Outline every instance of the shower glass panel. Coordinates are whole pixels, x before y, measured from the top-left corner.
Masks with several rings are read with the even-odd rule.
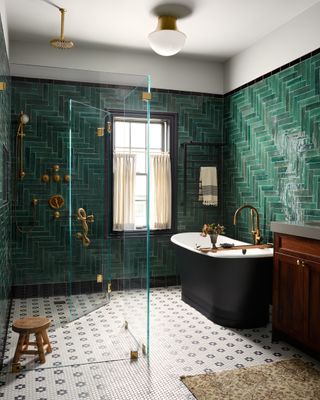
[[[110,113],[92,105],[70,99],[69,103],[70,115],[70,126],[68,148],[68,183],[69,191],[67,200],[69,220],[69,250],[68,257],[69,265],[67,269],[68,279],[68,289],[69,321],[75,320],[106,304],[109,300],[110,274],[111,263],[110,252],[108,248],[109,242],[107,235],[107,197],[106,188],[110,173],[105,156],[106,150],[106,136],[108,132],[108,122],[110,118]]]
[[[150,101],[148,100],[150,92],[150,84],[147,80],[147,85],[141,84],[137,87],[128,90],[124,97],[123,111],[115,110],[112,117],[113,129],[113,149],[114,157],[124,154],[130,158],[130,162],[134,163],[134,175],[132,183],[134,187],[133,197],[131,202],[132,212],[130,223],[122,228],[114,240],[119,242],[122,249],[118,274],[118,284],[122,291],[122,310],[126,328],[134,339],[135,345],[131,350],[136,350],[140,353],[147,354],[149,350],[149,280],[150,260],[149,256],[150,250],[149,213],[149,189],[150,185],[149,162],[149,135],[150,113]],[[130,192],[129,187],[126,192]]]

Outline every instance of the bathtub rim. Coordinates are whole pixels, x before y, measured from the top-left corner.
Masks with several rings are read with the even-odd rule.
[[[175,234],[171,236],[170,241],[174,244],[178,246],[203,256],[217,258],[237,258],[241,259],[246,258],[260,258],[273,257],[274,253],[274,248],[260,249],[248,249],[246,254],[242,254],[242,250],[223,250],[216,253],[205,253],[200,251],[196,249],[196,239],[198,236],[199,240],[205,239],[201,237],[200,232],[181,232]],[[236,245],[246,245],[251,243],[241,241],[222,235],[218,235],[217,243],[233,243]],[[195,239],[194,247],[180,241],[178,240],[184,236],[182,235],[187,235],[189,236],[194,235]]]

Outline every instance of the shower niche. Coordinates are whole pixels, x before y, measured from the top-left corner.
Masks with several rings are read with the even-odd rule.
[[[150,240],[148,227],[137,235],[126,229],[114,235],[112,229],[113,195],[113,153],[112,144],[114,140],[112,110],[143,112],[147,121],[150,115],[150,101],[143,100],[143,92],[150,92],[149,77],[93,73],[78,71],[84,74],[83,83],[72,81],[72,73],[67,81],[37,81],[36,90],[52,93],[52,109],[43,110],[47,100],[43,98],[34,99],[25,111],[31,117],[27,125],[23,126],[25,131],[23,152],[24,160],[23,170],[26,176],[16,179],[17,197],[15,212],[12,216],[13,226],[14,299],[12,309],[12,320],[18,319],[26,314],[47,316],[52,321],[48,334],[55,343],[52,353],[47,355],[45,364],[41,364],[41,368],[86,363],[122,360],[132,361],[149,355],[149,298]],[[23,368],[31,369],[40,367],[35,357],[25,355],[20,361]],[[17,338],[13,333],[10,340],[7,366],[9,370]],[[13,167],[19,172],[18,158],[13,156]],[[25,229],[16,229],[17,224]],[[37,204],[32,203],[33,198],[37,200]]]

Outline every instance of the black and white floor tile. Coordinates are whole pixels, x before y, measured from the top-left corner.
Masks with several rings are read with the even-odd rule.
[[[147,400],[190,400],[195,399],[179,380],[179,376],[213,372],[272,362],[293,357],[302,358],[319,366],[316,361],[286,343],[271,343],[271,327],[243,330],[225,328],[215,324],[181,301],[180,287],[152,289],[150,297],[150,352],[149,357],[142,355],[141,344],[146,342],[147,297],[145,291],[113,292],[109,301],[103,306],[91,311],[97,305],[102,305],[99,295],[76,296],[72,301],[73,308],[79,311],[80,318],[66,324],[70,314],[70,308],[67,304],[61,304],[62,298],[17,299],[13,302],[10,327],[13,320],[28,315],[46,315],[52,320],[49,335],[54,351],[47,355],[45,365],[34,362],[32,356],[26,356],[21,360],[24,368],[20,374],[9,373],[18,335],[10,330],[7,341],[5,362],[6,366],[0,376],[0,398],[18,400],[71,400],[75,399],[126,400],[136,399]],[[130,361],[130,350],[138,350],[139,356],[137,361]],[[124,321],[129,321],[129,329],[125,329]]]

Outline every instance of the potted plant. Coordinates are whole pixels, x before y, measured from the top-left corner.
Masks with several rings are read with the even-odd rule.
[[[209,235],[210,236],[211,244],[212,242],[212,247],[216,247],[216,242],[219,234],[224,234],[225,227],[219,224],[212,223],[210,224],[204,224],[202,230],[201,236],[207,237],[205,236]]]

